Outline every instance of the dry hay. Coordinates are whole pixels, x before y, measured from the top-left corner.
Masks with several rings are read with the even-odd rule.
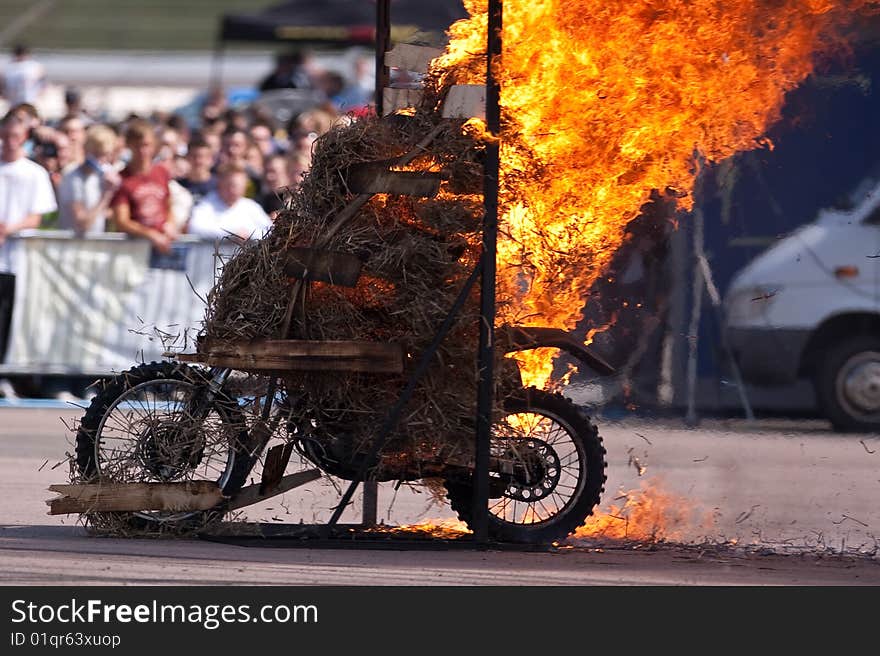
[[[367,447],[421,356],[434,337],[478,259],[482,218],[482,144],[462,120],[441,119],[438,111],[447,84],[437,72],[428,79],[422,104],[412,114],[365,118],[338,125],[315,142],[312,167],[265,239],[247,244],[225,266],[209,298],[202,338],[229,341],[284,338],[392,342],[402,344],[406,356],[405,375],[285,373],[287,393],[298,398],[299,428],[312,431],[322,442],[342,441]],[[479,325],[479,288],[477,284],[405,411],[392,444],[385,449],[379,478],[396,478],[429,459],[467,460],[472,452],[478,371],[476,366]],[[351,219],[335,230],[334,221],[349,204],[360,199],[346,185],[346,169],[353,164],[395,160],[406,157],[405,170],[439,171],[443,177],[439,194],[431,199],[381,194],[372,196]],[[286,248],[306,245],[354,255],[363,262],[362,275],[355,289],[310,282],[297,298],[289,333],[281,335],[292,285],[281,272]],[[426,135],[435,135],[424,145]]]
[[[96,537],[149,538],[188,538],[216,527],[225,518],[231,521],[236,518],[227,516],[223,510],[219,509],[195,513],[181,521],[153,521],[145,518],[150,514],[130,512],[92,510],[78,514],[77,522],[90,535]],[[121,482],[107,477],[84,476],[77,463],[77,456],[73,453],[67,453],[64,461],[58,463],[55,468],[66,462],[68,469],[68,480],[71,485],[103,483],[111,484]],[[68,430],[75,434],[80,428],[76,422],[73,426],[67,426]],[[126,479],[122,482],[134,482]],[[241,515],[240,511],[234,515]]]
[[[188,539],[214,528],[224,519],[224,513],[219,510],[197,513],[193,517],[180,521],[153,521],[144,519],[142,514],[130,512],[88,512],[80,515],[80,523],[89,535],[96,537],[151,538],[163,539],[174,538]],[[225,517],[227,521],[233,521],[234,518]]]

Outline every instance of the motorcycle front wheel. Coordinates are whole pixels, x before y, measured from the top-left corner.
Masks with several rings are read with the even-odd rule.
[[[590,516],[601,497],[606,479],[605,450],[596,428],[587,415],[564,396],[528,387],[504,401],[505,415],[493,426],[490,444],[490,468],[488,516],[489,538],[500,542],[546,544],[564,539]],[[448,477],[445,481],[448,500],[459,518],[473,528],[474,475]]]
[[[156,362],[138,366],[99,383],[99,389],[79,425],[76,437],[77,472],[83,482],[110,482],[114,483],[214,481],[227,497],[242,487],[252,466],[248,451],[248,425],[236,401],[222,394],[207,395],[208,376],[203,370],[173,362]],[[127,513],[97,513],[91,517],[94,525],[109,524],[116,528],[149,529],[200,527],[223,515],[221,507],[207,511],[146,511]]]

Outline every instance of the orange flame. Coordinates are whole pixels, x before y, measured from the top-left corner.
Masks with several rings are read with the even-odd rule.
[[[711,515],[700,511],[686,498],[664,491],[661,480],[654,479],[641,482],[640,488],[620,494],[614,501],[621,501],[620,505],[612,503],[606,513],[600,513],[589,517],[583,526],[579,527],[569,539],[586,538],[605,538],[653,542],[671,540],[686,540],[688,534],[693,535],[694,530],[708,530],[712,521]]]
[[[444,519],[428,519],[415,524],[404,524],[396,526],[378,526],[370,529],[374,532],[395,533],[404,533],[431,538],[444,539],[458,539],[472,532],[462,520],[451,518]]]
[[[863,11],[878,5],[866,0],[635,0],[503,0],[503,58],[497,69],[503,113],[501,191],[502,217],[499,239],[499,297],[512,301],[508,315],[498,317],[502,322],[573,329],[580,316],[586,294],[623,240],[624,228],[637,215],[652,193],[672,191],[681,209],[691,209],[694,183],[704,163],[717,162],[737,152],[772,145],[763,133],[779,119],[786,94],[812,73],[815,55],[830,52],[843,45],[842,31]],[[472,17],[451,25],[449,47],[433,66],[455,83],[485,83],[485,65],[480,58],[486,47],[486,0],[463,0]],[[546,358],[518,354],[530,382],[548,380],[553,366]]]
[[[688,499],[663,490],[663,483],[659,478],[642,481],[640,488],[620,493],[610,505],[607,512],[594,514],[563,543],[570,545],[578,539],[599,539],[626,540],[636,542],[687,541],[702,532],[709,531],[713,521],[712,515],[697,508]],[[447,539],[456,539],[472,533],[461,520],[449,519],[428,519],[418,523],[395,526],[380,526],[372,529],[377,532],[397,532],[420,536]],[[523,522],[540,521],[540,517],[534,514],[523,518]]]

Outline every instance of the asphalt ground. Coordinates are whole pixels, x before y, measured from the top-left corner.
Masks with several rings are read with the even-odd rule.
[[[8,584],[122,585],[126,584],[533,585],[880,585],[880,559],[875,536],[880,518],[875,499],[880,486],[880,436],[834,434],[822,421],[705,421],[697,428],[684,428],[678,420],[599,422],[608,457],[606,492],[590,524],[560,544],[535,550],[466,547],[443,540],[330,542],[256,540],[245,546],[197,539],[98,538],[88,534],[76,516],[47,516],[48,485],[68,481],[66,453],[73,450],[70,430],[83,410],[69,406],[0,408],[0,495],[4,500],[0,524],[0,582]],[[245,528],[260,523],[283,528],[326,522],[338,497],[339,481],[324,479],[246,509],[232,524]],[[379,521],[389,526],[444,525],[461,528],[446,502],[426,488],[381,484],[379,494]],[[358,523],[361,510],[359,494],[341,522]]]

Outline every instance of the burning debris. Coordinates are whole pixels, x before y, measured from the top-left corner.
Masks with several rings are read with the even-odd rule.
[[[696,527],[710,533],[713,523],[712,516],[696,507],[686,498],[665,490],[662,481],[654,478],[642,482],[638,488],[622,491],[601,511],[596,512],[566,540],[560,542],[558,546],[574,547],[586,544],[601,544],[605,546],[624,546],[633,543],[646,543],[657,544],[679,540]],[[381,526],[375,530],[383,532],[405,532],[421,536],[451,539],[459,538],[469,533],[467,525],[455,519],[424,520],[417,524],[397,526]]]
[[[403,532],[411,536],[454,540],[470,534],[470,530],[464,522],[456,519],[427,519],[416,524],[406,524],[398,526],[390,526],[380,525],[369,530],[378,533],[398,534]]]
[[[648,542],[652,543],[673,541],[679,538],[684,531],[692,530],[696,527],[709,531],[712,524],[712,517],[696,508],[690,501],[676,494],[664,491],[662,481],[651,479],[642,482],[639,488],[620,493],[609,506],[608,510],[589,517],[583,526],[579,527],[569,539],[568,543],[576,543],[580,540],[607,540]]]

